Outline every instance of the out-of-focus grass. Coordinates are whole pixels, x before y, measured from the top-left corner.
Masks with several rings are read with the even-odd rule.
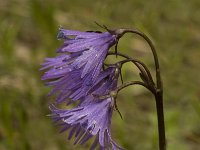
[[[200,62],[200,45],[200,1],[198,0],[182,1],[184,0],[154,1],[128,0],[124,1],[116,0],[110,0],[104,1],[98,0],[94,1],[90,0],[80,1],[82,0],[64,1],[59,0],[51,1],[27,0],[10,0],[4,1],[0,0],[0,107],[0,150],[35,149],[51,150],[64,149],[85,149],[80,146],[73,146],[72,142],[67,141],[67,133],[59,135],[57,129],[46,115],[49,113],[48,107],[49,101],[46,96],[49,90],[43,84],[40,79],[42,73],[38,71],[41,63],[45,57],[55,56],[55,51],[61,43],[56,38],[56,33],[59,26],[70,29],[85,30],[102,30],[92,22],[96,21],[107,26],[112,28],[125,27],[137,27],[149,35],[156,45],[161,64],[164,87],[165,112],[167,143],[169,150],[195,150],[200,149],[200,82],[200,70],[199,66]],[[118,106],[125,120],[121,120],[118,114],[114,113],[112,125],[112,134],[114,139],[123,147],[130,150],[147,149],[153,150],[157,149],[157,124],[153,97],[145,89],[138,87],[131,87],[121,92],[118,98]],[[120,51],[128,54],[134,57],[144,60],[153,72],[153,67],[152,56],[146,43],[140,38],[134,35],[128,35],[121,42],[119,46]],[[123,70],[123,75],[126,81],[137,78],[137,71],[130,63]],[[84,147],[88,150],[88,144]]]

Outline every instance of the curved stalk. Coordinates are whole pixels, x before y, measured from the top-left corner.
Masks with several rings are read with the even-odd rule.
[[[155,47],[154,46],[152,42],[148,37],[148,36],[136,29],[132,30],[133,29],[125,29],[124,32],[124,34],[130,32],[130,33],[134,33],[139,35],[145,39],[149,45],[151,49],[154,59],[156,70],[156,76],[157,90],[155,94],[154,94],[156,101],[157,116],[158,120],[158,124],[159,142],[159,146],[160,150],[166,150],[166,145],[165,128],[164,118],[163,103],[163,89],[162,80],[160,74],[160,70],[158,58]]]
[[[140,81],[130,81],[132,82],[128,82],[118,87],[116,90],[117,93],[123,89],[129,86],[134,85],[140,85],[148,89],[150,92],[155,93],[155,90],[154,89],[150,87],[146,84]]]
[[[158,58],[155,47],[154,46],[152,42],[149,37],[142,32],[136,29],[120,29],[111,31],[110,32],[118,36],[118,40],[126,33],[134,33],[142,37],[149,45],[151,49],[153,55],[156,71],[156,91],[154,94],[156,102],[157,116],[158,124],[159,142],[159,149],[162,150],[166,150],[166,145],[165,128],[164,118],[163,103],[163,90],[162,79],[161,79],[159,63]]]
[[[152,42],[148,36],[142,32],[136,29],[120,29],[123,30],[122,34],[129,33],[134,33],[140,36],[146,40],[149,45],[151,49],[153,56],[155,64],[156,70],[157,90],[158,88],[160,92],[161,91],[163,90],[162,86],[162,82],[160,74],[160,70],[158,58],[155,47],[154,46]]]
[[[137,67],[144,76],[147,76],[150,82],[150,84],[154,85],[154,82],[150,72],[145,64],[139,60],[135,59],[132,58],[127,55],[123,54],[119,52],[115,53],[116,52],[110,52],[106,55],[116,55],[116,54],[129,60],[130,61],[132,61]]]

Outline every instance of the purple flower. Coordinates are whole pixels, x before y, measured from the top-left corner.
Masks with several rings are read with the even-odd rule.
[[[67,99],[77,100],[82,98],[87,94],[86,92],[89,86],[91,86],[96,79],[100,72],[102,68],[103,62],[105,58],[110,47],[116,44],[116,35],[113,35],[108,32],[103,33],[91,32],[84,32],[69,30],[60,29],[58,36],[59,39],[65,39],[63,46],[56,51],[61,54],[54,58],[47,58],[43,64],[41,70],[48,69],[43,76],[41,80],[51,80],[46,84],[49,86],[53,86],[53,90],[51,91],[49,95],[57,94],[56,102],[62,102]]]
[[[64,128],[60,131],[64,131],[70,128],[68,139],[71,139],[74,134],[75,140],[74,144],[83,144],[87,141],[94,136],[96,136],[95,140],[91,147],[93,150],[99,143],[100,149],[107,149],[112,146],[112,150],[123,149],[113,141],[111,137],[110,129],[112,114],[114,106],[114,98],[108,95],[110,91],[114,90],[117,86],[117,82],[119,74],[118,68],[112,67],[99,74],[98,78],[99,78],[89,91],[87,96],[86,96],[84,101],[77,107],[72,109],[66,110],[59,109],[54,106],[51,107],[52,115],[53,119],[60,122],[63,127]],[[105,76],[105,72],[107,73]],[[100,96],[93,96],[98,95]]]
[[[52,81],[47,84],[50,86],[54,86],[53,90],[49,93],[49,97],[50,96],[54,94],[57,94],[56,101],[58,103],[60,103],[64,101],[68,103],[66,104],[69,104],[77,100],[79,100],[83,101],[85,99],[84,97],[90,92],[97,87],[94,86],[99,86],[100,83],[104,81],[107,76],[109,76],[111,68],[109,68],[104,71],[104,72],[101,72],[97,79],[96,78],[95,82],[92,82],[90,76],[85,76],[85,77],[81,79],[80,75],[82,70],[81,69],[77,69],[72,71],[68,73],[68,75],[55,81]],[[109,84],[108,87],[110,86]]]
[[[45,74],[42,79],[46,80],[47,79],[55,79],[63,76],[67,73],[75,69],[79,69],[82,68],[81,77],[82,78],[88,73],[92,74],[92,78],[94,79],[99,73],[102,67],[103,62],[110,47],[114,45],[116,42],[116,36],[111,34],[108,32],[103,33],[89,32],[84,32],[68,30],[60,29],[58,36],[59,39],[65,39],[64,44],[61,48],[56,51],[59,53],[63,53],[55,58],[47,58],[45,63],[43,63],[41,70],[45,69],[50,68]]]

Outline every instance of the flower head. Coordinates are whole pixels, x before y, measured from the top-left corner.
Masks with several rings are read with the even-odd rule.
[[[57,37],[60,39],[64,39],[64,45],[56,51],[61,54],[54,58],[47,58],[43,64],[41,70],[48,69],[45,73],[42,78],[44,80],[52,80],[46,84],[54,87],[50,94],[50,95],[54,94],[58,94],[57,98],[57,102],[62,102],[67,99],[77,100],[83,97],[87,94],[85,90],[94,83],[102,68],[103,62],[105,58],[110,47],[116,43],[116,36],[108,32],[101,33],[97,32],[84,32],[69,30],[60,29]]]
[[[44,69],[51,68],[45,74],[42,79],[55,79],[61,77],[67,73],[75,69],[79,69],[82,68],[81,77],[82,79],[85,75],[89,74],[93,74],[92,75],[93,80],[99,74],[102,67],[103,62],[110,47],[114,45],[116,41],[116,36],[111,34],[108,32],[101,33],[91,32],[84,32],[68,30],[60,29],[58,36],[59,39],[63,39],[65,40],[63,46],[57,50],[57,52],[62,54],[54,58],[47,58],[45,63],[43,63],[43,67],[40,69]]]
[[[74,144],[83,144],[87,141],[94,136],[97,136],[91,148],[93,149],[99,144],[102,149],[106,149],[110,147],[115,150],[118,149],[123,149],[115,143],[111,138],[110,129],[112,115],[114,104],[114,99],[112,96],[102,97],[101,99],[101,95],[108,95],[109,92],[113,90],[117,87],[118,72],[118,68],[112,67],[104,71],[110,73],[105,76],[104,72],[100,73],[99,78],[102,79],[95,82],[97,82],[90,90],[88,95],[86,96],[84,101],[76,108],[68,110],[64,110],[53,107],[51,107],[53,119],[57,121],[60,121],[63,127],[63,131],[68,130],[66,129],[71,129],[70,133],[68,138],[71,139],[74,134],[75,140]],[[92,94],[99,95],[99,97],[94,96]]]

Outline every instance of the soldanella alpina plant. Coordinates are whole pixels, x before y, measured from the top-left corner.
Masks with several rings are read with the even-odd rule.
[[[49,107],[52,113],[49,115],[61,128],[61,132],[69,130],[68,140],[74,137],[74,144],[83,144],[92,138],[95,137],[94,141],[90,149],[92,150],[98,147],[105,150],[110,148],[114,150],[122,150],[123,148],[116,143],[111,136],[111,130],[110,132],[112,114],[115,109],[119,114],[122,117],[117,104],[117,96],[120,91],[125,88],[132,85],[140,85],[146,88],[154,95],[156,104],[158,124],[159,142],[159,150],[166,150],[163,104],[163,90],[158,57],[154,46],[151,40],[143,33],[137,29],[118,29],[112,30],[98,24],[101,27],[105,30],[105,32],[95,31],[88,31],[84,32],[72,30],[67,30],[60,28],[58,33],[57,38],[64,41],[62,46],[57,50],[58,56],[51,58],[46,58],[42,66],[41,70],[46,70],[41,80],[47,80],[46,85],[53,87],[48,96],[55,96],[55,101]],[[119,52],[117,45],[125,33],[131,33],[139,35],[149,44],[152,52],[155,64],[155,71],[156,75],[154,82],[152,74],[144,62]],[[138,68],[141,80],[136,81],[132,81],[118,85],[118,79],[124,80],[121,74],[121,69],[127,62],[131,62]],[[114,55],[125,58],[124,59],[114,64],[107,64],[103,61],[110,55]],[[58,108],[58,104],[63,103],[68,105],[74,103],[72,109],[64,109]],[[115,47],[115,51],[111,53],[110,49],[113,45]]]

